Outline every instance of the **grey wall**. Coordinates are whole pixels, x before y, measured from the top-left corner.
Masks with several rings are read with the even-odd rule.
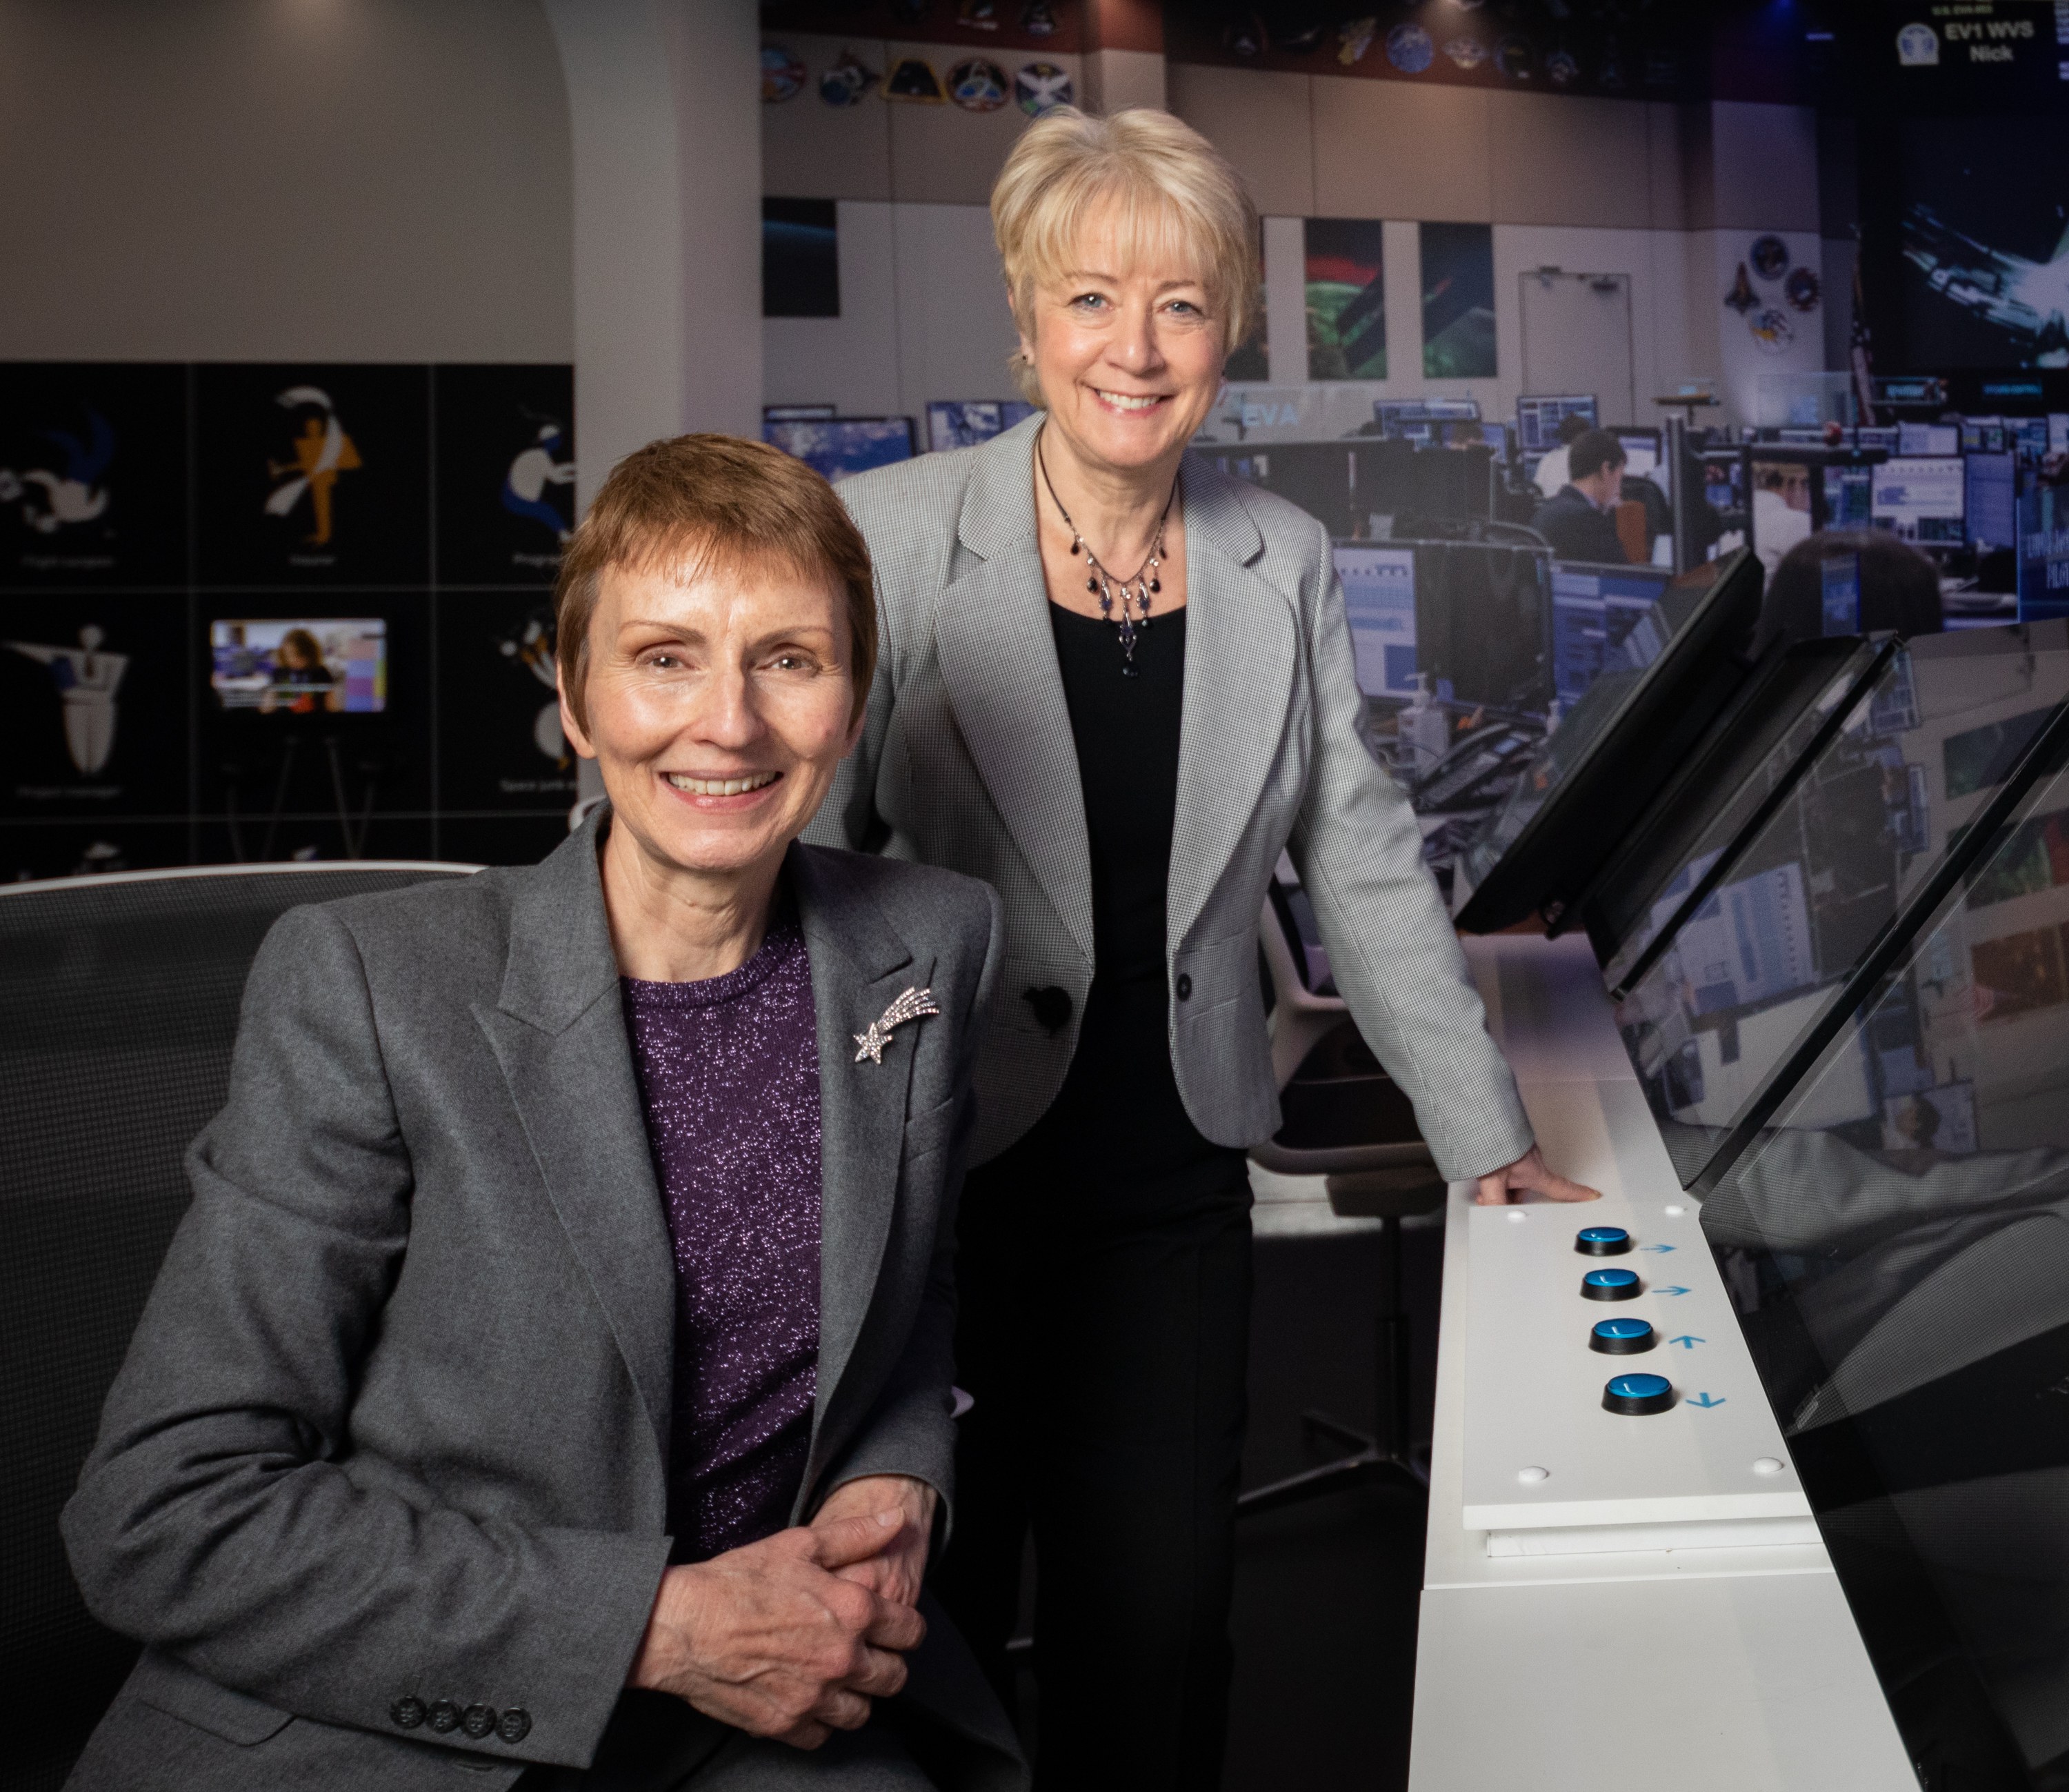
[[[0,0],[0,359],[568,361],[573,356],[572,190],[567,99],[554,39],[535,0]]]

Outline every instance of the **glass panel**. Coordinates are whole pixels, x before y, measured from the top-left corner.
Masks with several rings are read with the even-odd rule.
[[[1843,982],[1989,800],[2042,722],[2069,694],[2069,623],[2059,622],[1921,638],[1889,662],[1788,798],[1746,847],[1727,880],[1616,1008],[1626,1047],[1663,1128],[1683,1185],[1693,1184],[1711,1161],[1720,1133],[1739,1125],[1810,1028],[1827,1014]],[[1879,1137],[1886,1097],[1912,1092],[1879,1051],[1849,1059],[1849,1075],[1822,1080],[1816,1125],[1844,1125]]]
[[[2069,780],[2059,750],[1953,892],[1936,908],[1704,1206],[1703,1223],[1857,1619],[1913,1757],[1940,1765],[1948,1786],[2069,1786]],[[1949,786],[1988,777],[1996,750],[1973,737],[1995,726],[1975,704],[1949,711],[1922,763]],[[1995,693],[2007,739],[2030,712],[2007,682]],[[1936,706],[1936,684],[1920,666],[1918,744]]]

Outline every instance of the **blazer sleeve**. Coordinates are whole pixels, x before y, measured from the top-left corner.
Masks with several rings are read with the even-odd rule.
[[[1512,1162],[1528,1150],[1533,1138],[1508,1065],[1486,1028],[1484,1010],[1422,853],[1419,825],[1402,791],[1367,749],[1360,729],[1363,710],[1343,594],[1325,537],[1318,529],[1313,586],[1320,594],[1306,647],[1311,690],[1311,774],[1288,847],[1314,908],[1336,984],[1362,1035],[1412,1103],[1439,1169],[1451,1181],[1474,1178]]]
[[[1004,945],[1003,902],[990,885],[972,883],[985,900],[971,933],[983,937],[981,969],[956,1015],[953,1108],[937,1144],[923,1142],[922,1152],[941,1153],[940,1190],[930,1269],[906,1348],[855,1442],[823,1481],[825,1495],[846,1482],[880,1473],[907,1475],[934,1487],[941,1501],[932,1545],[937,1555],[953,1532],[956,1428],[952,1413],[956,1304],[954,1263],[957,1208],[977,1115],[972,1081],[984,1023],[996,991]]]
[[[295,1714],[390,1734],[398,1666],[426,1697],[524,1704],[533,1725],[520,1744],[488,1743],[500,1755],[586,1765],[616,1701],[666,1564],[667,1537],[532,1525],[461,1512],[351,1445],[350,1415],[361,1363],[374,1341],[409,1239],[412,1165],[390,1097],[364,969],[345,925],[320,908],[301,908],[276,923],[256,957],[245,992],[226,1104],[189,1151],[193,1195],[104,1411],[100,1431],[61,1527],[88,1609],[116,1631],[170,1652],[210,1679]],[[484,1747],[424,1727],[410,1732],[417,1741]]]

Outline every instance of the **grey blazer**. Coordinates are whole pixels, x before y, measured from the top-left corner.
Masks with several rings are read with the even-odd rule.
[[[675,1267],[627,1040],[596,856],[608,806],[543,863],[289,912],[268,934],[247,983],[227,1102],[189,1153],[194,1194],[112,1394],[63,1532],[89,1608],[146,1648],[74,1774],[76,1787],[403,1788],[508,1785],[529,1762],[586,1765],[618,1698],[665,1565]],[[818,1027],[823,1143],[822,1344],[802,1519],[842,1481],[879,1472],[912,1475],[952,1495],[953,1210],[967,1149],[976,1027],[1000,960],[998,899],[961,876],[799,846],[786,863],[807,944]],[[952,1628],[934,1625],[904,1696],[969,1743],[969,1785],[1023,1784],[1012,1734]],[[900,1027],[879,1063],[855,1061],[855,1035],[911,986],[932,986],[941,1015]],[[477,1720],[439,1734],[439,1700]]]
[[[1344,600],[1322,525],[1288,502],[1226,478],[1191,455],[1182,470],[1190,606],[1176,823],[1168,889],[1170,1046],[1177,1084],[1194,1122],[1210,1141],[1243,1147],[1270,1137],[1280,1123],[1259,984],[1257,927],[1279,852],[1289,851],[1313,902],[1336,982],[1361,1032],[1413,1103],[1438,1165],[1452,1178],[1492,1171],[1527,1151],[1532,1136],[1422,854],[1418,825],[1400,790],[1365,749]],[[1039,415],[978,448],[926,456],[853,478],[839,488],[875,560],[882,644],[865,735],[808,836],[960,870],[990,883],[1005,899],[1007,935],[1002,993],[977,1068],[980,1116],[972,1161],[990,1158],[1032,1126],[1061,1088],[1095,969],[1091,879],[1081,786],[1037,549],[1032,456]],[[1071,997],[1071,1021],[1049,1031],[1022,994],[1055,986]]]

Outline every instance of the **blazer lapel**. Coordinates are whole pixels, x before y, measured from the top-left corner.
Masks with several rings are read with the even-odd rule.
[[[1003,823],[1089,962],[1094,952],[1089,855],[1079,771],[1055,649],[1037,541],[1033,496],[1033,443],[1041,422],[1032,418],[980,449],[958,525],[960,540],[982,563],[951,583],[939,598],[935,631],[941,669],[957,725]]]
[[[1298,651],[1296,623],[1288,599],[1250,568],[1263,549],[1262,537],[1228,481],[1189,455],[1184,469],[1188,618],[1174,843],[1167,888],[1167,937],[1175,950],[1199,916],[1250,827],[1266,779],[1282,748]]]
[[[807,945],[818,1034],[822,1137],[821,1280],[820,1339],[810,1484],[829,1408],[863,1329],[874,1296],[896,1202],[917,1027],[910,1024],[894,1033],[879,1063],[856,1057],[856,1039],[907,989],[928,986],[933,961],[919,959],[845,869],[840,855],[794,844],[786,863]]]
[[[601,1304],[654,1431],[664,1465],[670,1449],[675,1288],[673,1259],[627,1039],[597,860],[598,841],[608,805],[527,876],[512,907],[508,955],[497,1009],[475,1010],[500,1065],[550,1199]]]

